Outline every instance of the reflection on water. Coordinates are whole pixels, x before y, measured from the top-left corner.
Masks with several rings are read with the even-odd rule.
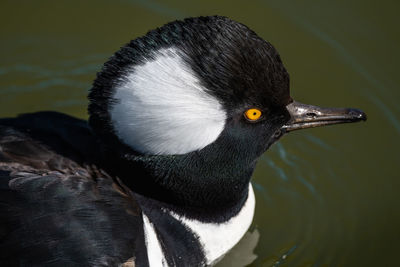
[[[276,262],[272,264],[273,267],[277,267],[282,265],[285,261],[289,255],[290,256],[293,253],[297,246],[295,245],[293,246],[286,252],[281,256],[279,258]]]
[[[302,102],[326,106],[352,106],[364,109],[369,117],[369,122],[355,125],[344,125],[311,130],[287,135],[260,158],[253,180],[257,200],[256,215],[246,245],[239,245],[235,255],[229,255],[238,262],[240,257],[251,256],[255,245],[256,261],[250,266],[395,266],[397,261],[400,214],[398,191],[400,185],[397,167],[400,157],[400,108],[397,102],[400,98],[399,79],[397,63],[400,58],[398,47],[400,35],[397,25],[398,2],[385,0],[378,5],[375,1],[314,1],[259,0],[251,4],[241,5],[226,1],[170,1],[166,4],[160,1],[128,0],[112,1],[43,1],[43,8],[27,0],[23,5],[9,1],[1,2],[0,31],[2,38],[0,54],[0,116],[14,116],[20,113],[42,110],[57,110],[86,119],[87,92],[96,73],[109,56],[126,42],[168,21],[189,16],[218,14],[226,15],[244,23],[275,45],[280,52],[291,76],[292,96]]]

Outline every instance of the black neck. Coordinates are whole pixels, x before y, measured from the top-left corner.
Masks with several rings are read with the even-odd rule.
[[[163,202],[163,206],[168,207],[182,214],[204,220],[221,221],[228,219],[239,212],[247,198],[249,183],[256,161],[248,162],[246,155],[232,147],[225,147],[223,156],[216,152],[221,150],[217,143],[201,150],[184,155],[162,156],[152,156],[136,155],[132,153],[112,154],[108,153],[108,164],[110,170],[116,175],[133,191],[159,202]]]

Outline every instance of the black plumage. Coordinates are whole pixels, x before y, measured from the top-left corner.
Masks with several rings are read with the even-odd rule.
[[[63,114],[51,112],[22,115],[16,119],[0,119],[0,262],[2,266],[116,266],[134,258],[136,262],[146,265],[147,259],[146,251],[134,249],[143,247],[144,239],[141,211],[131,191],[118,181],[117,177],[112,177],[95,165],[97,160],[94,155],[99,153],[97,144],[85,121],[79,120]]]

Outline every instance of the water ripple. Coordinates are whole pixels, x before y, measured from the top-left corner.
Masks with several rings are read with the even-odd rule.
[[[289,256],[296,250],[297,246],[298,245],[295,245],[293,246],[286,252],[281,256],[280,257],[274,264],[273,267],[277,267],[284,263],[284,262],[287,258]]]
[[[391,101],[392,97],[390,96],[391,88],[389,88],[380,80],[367,70],[367,68],[357,60],[355,56],[340,42],[334,38],[326,31],[319,29],[315,24],[308,21],[305,18],[298,15],[298,9],[294,8],[294,2],[289,5],[279,6],[283,2],[271,1],[262,1],[262,3],[266,4],[282,11],[281,13],[301,27],[315,36],[320,40],[324,42],[338,52],[338,54],[351,68],[376,89],[375,93],[367,89],[369,93],[365,96],[372,101],[383,113],[387,115],[389,121],[398,132],[400,132],[400,125],[399,121],[393,113],[388,109],[388,103],[383,103],[375,94],[384,94],[386,102]],[[397,107],[397,103],[392,103],[392,107]]]
[[[282,180],[287,181],[288,179],[288,178],[285,172],[282,167],[277,166],[273,160],[268,157],[264,155],[261,158],[262,161],[267,163],[273,170],[275,170],[278,175]]]
[[[372,102],[379,108],[380,108],[385,115],[385,118],[389,120],[394,128],[396,129],[399,134],[400,132],[400,123],[396,116],[388,107],[378,96],[372,94],[367,96],[370,100]]]
[[[333,147],[329,145],[319,138],[309,133],[304,135],[305,138],[315,144],[326,150],[332,151],[333,149]]]

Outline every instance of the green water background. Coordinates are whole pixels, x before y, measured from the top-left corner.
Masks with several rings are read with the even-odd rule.
[[[172,20],[191,16],[220,14],[228,16],[247,25],[277,48],[291,76],[291,91],[294,98],[302,102],[326,106],[346,106],[362,108],[368,115],[367,123],[341,125],[291,133],[271,148],[260,160],[253,179],[257,198],[256,214],[252,229],[259,229],[260,239],[255,251],[259,258],[251,266],[399,266],[400,211],[399,202],[400,129],[399,52],[400,30],[398,18],[400,2],[387,0],[380,1],[366,0],[332,1],[323,0],[217,1],[159,1],[129,0],[109,1],[101,0],[17,1],[1,0],[0,8],[0,117],[43,110],[56,110],[86,119],[87,92],[96,73],[104,62],[122,45],[154,28]]]

